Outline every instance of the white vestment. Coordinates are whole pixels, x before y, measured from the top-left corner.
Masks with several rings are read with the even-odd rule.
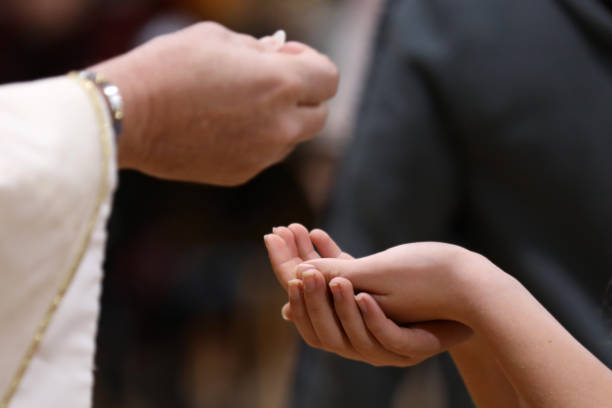
[[[81,80],[69,76],[26,83],[0,86],[0,397],[0,407],[22,408],[43,407],[81,408],[90,406],[93,381],[95,338],[99,313],[102,272],[101,268],[106,236],[105,227],[116,182],[115,148],[107,110],[101,97]]]

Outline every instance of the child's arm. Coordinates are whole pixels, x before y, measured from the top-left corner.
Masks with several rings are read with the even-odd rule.
[[[476,406],[480,408],[514,408],[523,407],[519,397],[485,342],[476,335],[463,342],[457,344],[448,350],[451,354]],[[414,334],[402,327],[397,326],[394,322],[387,318],[373,298],[367,294],[361,294],[356,297],[362,311],[363,323],[383,347],[389,347],[401,352],[410,352],[414,347]],[[344,302],[337,300],[336,305],[336,311],[346,306],[339,305]],[[354,323],[347,323],[344,318],[340,318],[345,327]],[[342,278],[335,278],[336,281],[347,281]]]
[[[528,407],[553,407],[557,408],[584,407],[612,407],[612,372],[567,332],[536,300],[524,287],[515,281],[510,285],[501,287],[498,291],[491,293],[480,302],[481,306],[472,313],[470,325],[486,344],[511,384]]]
[[[299,316],[291,315],[301,326],[307,323],[314,327],[333,327],[337,317],[351,345],[354,338],[363,337],[365,332],[373,336],[378,345],[397,355],[412,358],[420,352],[418,344],[430,347],[449,336],[443,329],[428,330],[432,320],[455,320],[473,329],[483,346],[479,353],[465,343],[457,348],[454,356],[475,400],[483,406],[499,406],[503,400],[507,406],[518,406],[521,399],[530,407],[612,407],[612,372],[583,347],[515,280],[479,255],[440,244],[429,243],[397,247],[373,256],[352,261],[322,260],[308,261],[315,268],[298,271],[297,276],[305,280],[322,278],[320,270],[328,280],[334,297],[336,315],[321,311],[330,306],[325,302],[308,301],[309,291],[297,294],[304,299],[301,304],[290,297],[291,312],[303,307],[306,312]],[[342,354],[342,344],[332,344],[320,339],[319,347]],[[384,315],[382,309],[397,322],[427,322],[407,327],[398,326]],[[353,298],[361,310],[362,324],[354,313],[349,314]],[[358,291],[370,292],[352,297],[351,282]],[[491,375],[482,375],[484,369]],[[298,281],[296,288],[303,288]]]
[[[480,408],[511,408],[524,407],[516,391],[506,377],[501,367],[485,342],[476,334],[469,340],[449,350],[455,364],[476,406]]]

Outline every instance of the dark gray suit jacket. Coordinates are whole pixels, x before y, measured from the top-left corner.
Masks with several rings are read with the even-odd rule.
[[[612,365],[612,345],[602,306],[607,284],[612,277],[612,14],[607,1],[597,0],[390,0],[383,16],[354,140],[344,160],[325,226],[347,252],[360,257],[404,242],[430,240],[454,242],[484,254],[506,271],[514,275],[584,344],[608,365]],[[294,407],[385,407],[402,371],[373,369],[306,348],[299,366]],[[452,393],[453,407],[464,405],[465,398]]]

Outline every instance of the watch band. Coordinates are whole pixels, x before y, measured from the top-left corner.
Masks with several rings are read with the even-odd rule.
[[[111,113],[113,127],[116,137],[118,137],[122,129],[122,120],[124,116],[123,105],[123,100],[118,87],[99,74],[88,70],[82,70],[77,74],[82,78],[89,80],[94,83],[101,93]]]

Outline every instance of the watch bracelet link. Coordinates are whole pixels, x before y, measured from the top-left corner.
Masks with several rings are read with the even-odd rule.
[[[123,100],[118,87],[98,73],[88,70],[83,70],[78,72],[78,75],[82,78],[92,82],[100,92],[111,114],[113,129],[117,139],[122,131],[122,122],[124,115],[123,104]]]

